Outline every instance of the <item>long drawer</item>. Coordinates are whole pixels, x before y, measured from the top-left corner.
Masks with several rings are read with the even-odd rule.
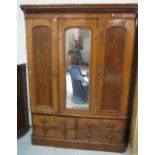
[[[124,139],[124,134],[121,132],[107,132],[95,130],[91,130],[79,129],[78,131],[77,138],[78,136],[78,140],[82,141],[93,142],[108,143],[122,143]]]
[[[55,128],[61,128],[74,129],[75,127],[75,119],[70,117],[64,117],[54,116],[38,115],[33,115],[33,126],[47,126]]]
[[[91,128],[92,130],[101,131],[101,130],[104,131],[123,131],[125,127],[125,121],[123,120],[106,119],[102,119],[98,118],[94,119],[90,118],[92,119],[88,118],[79,118],[78,121],[78,127],[81,129],[86,129]]]
[[[33,130],[33,135],[37,137],[41,137],[48,138],[59,139],[68,140],[66,139],[70,140],[74,140],[75,138],[75,130],[73,129],[67,129],[63,128],[65,129],[62,128],[58,129],[47,127],[34,126],[33,128],[34,132]]]

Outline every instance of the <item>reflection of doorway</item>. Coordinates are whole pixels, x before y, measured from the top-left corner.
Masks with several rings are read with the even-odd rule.
[[[67,92],[66,96],[67,94],[66,99],[66,103],[67,103],[66,107],[69,108],[86,108],[86,110],[89,106],[88,101],[87,103],[83,103],[79,104],[77,103],[72,101],[73,91],[72,82],[71,80],[71,76],[69,72],[67,72],[66,75],[66,92]],[[85,75],[84,80],[85,78],[85,81],[89,82],[88,74],[89,70],[88,66],[80,66],[80,69],[83,75]]]

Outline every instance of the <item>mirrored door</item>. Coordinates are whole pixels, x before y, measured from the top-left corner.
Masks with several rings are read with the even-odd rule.
[[[59,25],[59,55],[60,87],[59,86],[60,92],[60,108],[61,112],[68,113],[78,114],[91,113],[94,109],[93,107],[95,95],[95,84],[96,74],[95,70],[96,66],[97,42],[97,20],[83,20],[73,19],[71,20],[67,19],[65,20],[60,20]]]
[[[91,30],[87,28],[70,28],[65,31],[65,73],[66,93],[66,99],[65,108],[76,109],[88,109],[89,107],[89,83],[90,79],[89,75],[90,71],[90,65],[91,45]]]

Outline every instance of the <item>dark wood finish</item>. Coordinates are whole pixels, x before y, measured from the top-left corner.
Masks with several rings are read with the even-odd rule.
[[[21,9],[26,13],[49,13],[47,12],[54,13],[110,13],[108,12],[117,13],[136,13],[137,11],[137,4],[63,4],[57,5],[51,4],[53,5],[21,5]]]
[[[98,58],[98,68],[101,72],[99,76],[98,77],[98,104],[99,104],[97,108],[100,115],[126,116],[127,114],[129,94],[130,79],[131,73],[132,60],[134,41],[135,25],[135,21],[133,20],[115,19],[104,19],[100,21],[100,50],[100,54]]]
[[[121,27],[115,27],[117,26],[113,27],[112,27],[107,30],[105,36],[105,53],[103,73],[104,74],[103,78],[103,82],[102,95],[101,99],[103,103],[102,104],[102,109],[104,110],[119,111],[120,107],[121,98],[122,92],[123,82],[122,84],[123,78],[123,70],[124,52],[126,37],[126,29],[125,29]]]
[[[57,80],[58,76],[57,57],[57,42],[56,44],[57,38],[56,39],[57,31],[57,23],[55,20],[51,25],[51,21],[46,19],[44,20],[27,20],[27,34],[28,56],[29,76],[30,96],[31,108],[32,112],[49,113],[58,111],[58,92],[57,85],[58,81]]]
[[[120,120],[104,119],[98,118],[94,119],[90,118],[92,119],[88,118],[79,118],[78,120],[79,128],[81,129],[85,129],[90,127],[90,128],[94,130],[98,129],[96,130],[109,131],[120,131],[124,130],[125,126],[125,121],[124,119]]]
[[[118,13],[89,13],[89,15],[88,17],[88,13],[75,13],[77,14],[73,13],[72,14],[70,13],[65,14],[55,13],[54,14],[48,13],[26,13],[25,16],[26,19],[48,19],[55,18],[70,19],[91,19],[106,18],[119,19],[117,18],[126,19],[136,19],[136,14],[134,13],[122,13],[124,14]]]
[[[125,120],[118,120],[104,119],[100,119],[96,118],[96,119],[72,117],[66,117],[52,116],[54,117],[43,115],[45,116],[39,115],[33,115],[33,135],[37,137],[43,137],[47,138],[60,139],[73,140],[90,142],[95,143],[93,142],[106,143],[123,143],[124,139],[125,124]]]
[[[45,138],[40,137],[32,136],[32,144],[36,145],[53,146],[57,147],[72,148],[80,149],[91,150],[105,151],[118,152],[124,152],[126,149],[126,144],[124,143],[120,144],[110,143],[95,143],[95,142],[93,143],[81,141],[73,140],[75,141],[71,140],[59,140],[55,139]]]
[[[48,127],[47,126],[55,128],[64,128],[64,127],[68,129],[75,129],[75,118],[66,117],[62,117],[54,116],[53,117],[44,115],[45,116],[41,115],[33,115],[33,125],[38,126],[44,126]]]
[[[118,144],[123,142],[124,140],[123,133],[119,132],[104,132],[101,130],[93,130],[89,131],[86,129],[82,130],[81,128],[79,131],[78,129],[78,139],[82,141],[92,142],[93,144],[93,142],[108,143],[116,143]]]
[[[108,119],[100,119],[96,118],[96,119],[72,117],[63,117],[55,116],[51,117],[48,115],[33,115],[33,137],[41,139],[44,138],[46,146],[46,142],[50,141],[51,142],[56,142],[57,145],[54,144],[54,146],[61,146],[60,143],[64,140],[65,140],[67,144],[69,141],[69,145],[71,141],[76,146],[72,148],[78,148],[83,145],[85,146],[84,149],[88,148],[87,147],[87,146],[100,145],[104,146],[114,144],[118,145],[119,143],[121,146],[124,141],[124,132],[125,120],[117,120],[119,121]],[[110,150],[112,151],[115,147],[113,149],[113,146]]]
[[[137,4],[85,4],[81,5],[22,5],[21,7],[25,13],[27,32],[28,65],[29,69],[29,77],[30,97],[32,117],[32,143],[39,145],[66,147],[72,148],[109,151],[122,152],[126,150],[126,130],[128,114],[129,108],[132,102],[129,98],[131,89],[130,85],[130,81],[133,73],[132,68],[133,61],[136,23],[137,13]],[[65,40],[64,33],[66,29],[71,27],[82,27],[89,28],[92,33],[91,44],[90,77],[90,106],[88,110],[66,109],[65,106],[65,81],[64,77],[65,73],[65,47],[64,49]]]
[[[124,140],[124,134],[125,124],[125,120],[121,120],[117,121],[116,120],[98,119],[94,119],[80,118],[82,119],[78,119],[78,131],[77,136],[79,140],[84,141],[94,142],[111,143],[122,143]]]
[[[33,49],[34,65],[33,63],[35,70],[35,81],[37,82],[36,87],[36,101],[37,105],[42,106],[49,106],[53,104],[51,98],[52,100],[52,92],[51,87],[52,89],[51,76],[52,72],[51,67],[51,47],[54,45],[51,45],[51,39],[52,33],[50,28],[46,26],[35,26],[37,27],[33,27],[32,31],[33,35]]]
[[[28,109],[27,92],[26,75],[26,64],[22,64],[17,66],[17,136],[18,138],[24,135],[29,130],[29,126]]]
[[[43,137],[47,138],[46,137],[55,139],[70,140],[74,140],[75,138],[75,130],[71,129],[65,129],[61,128],[59,129],[55,128],[43,127],[35,127],[37,126],[33,127],[34,132],[34,136],[39,137]]]
[[[121,117],[110,116],[98,115],[84,115],[80,114],[76,115],[68,114],[63,114],[59,112],[60,113],[54,113],[54,112],[50,114],[48,113],[46,114],[38,112],[33,112],[32,114],[36,115],[40,115],[41,113],[41,116],[55,116],[68,117],[72,117],[77,118],[75,117],[82,118],[94,118],[105,119],[109,120],[108,119],[120,120],[124,119],[125,120],[129,118],[127,116]]]

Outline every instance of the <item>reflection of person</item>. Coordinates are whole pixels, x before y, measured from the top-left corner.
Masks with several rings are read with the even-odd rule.
[[[75,39],[75,45],[76,49],[75,53],[76,65],[82,65],[83,63],[83,61],[80,49],[84,49],[83,48],[82,44],[79,39],[77,39],[79,40]]]
[[[81,44],[80,40],[75,39],[75,47],[80,50],[81,49],[83,49],[82,42]]]

